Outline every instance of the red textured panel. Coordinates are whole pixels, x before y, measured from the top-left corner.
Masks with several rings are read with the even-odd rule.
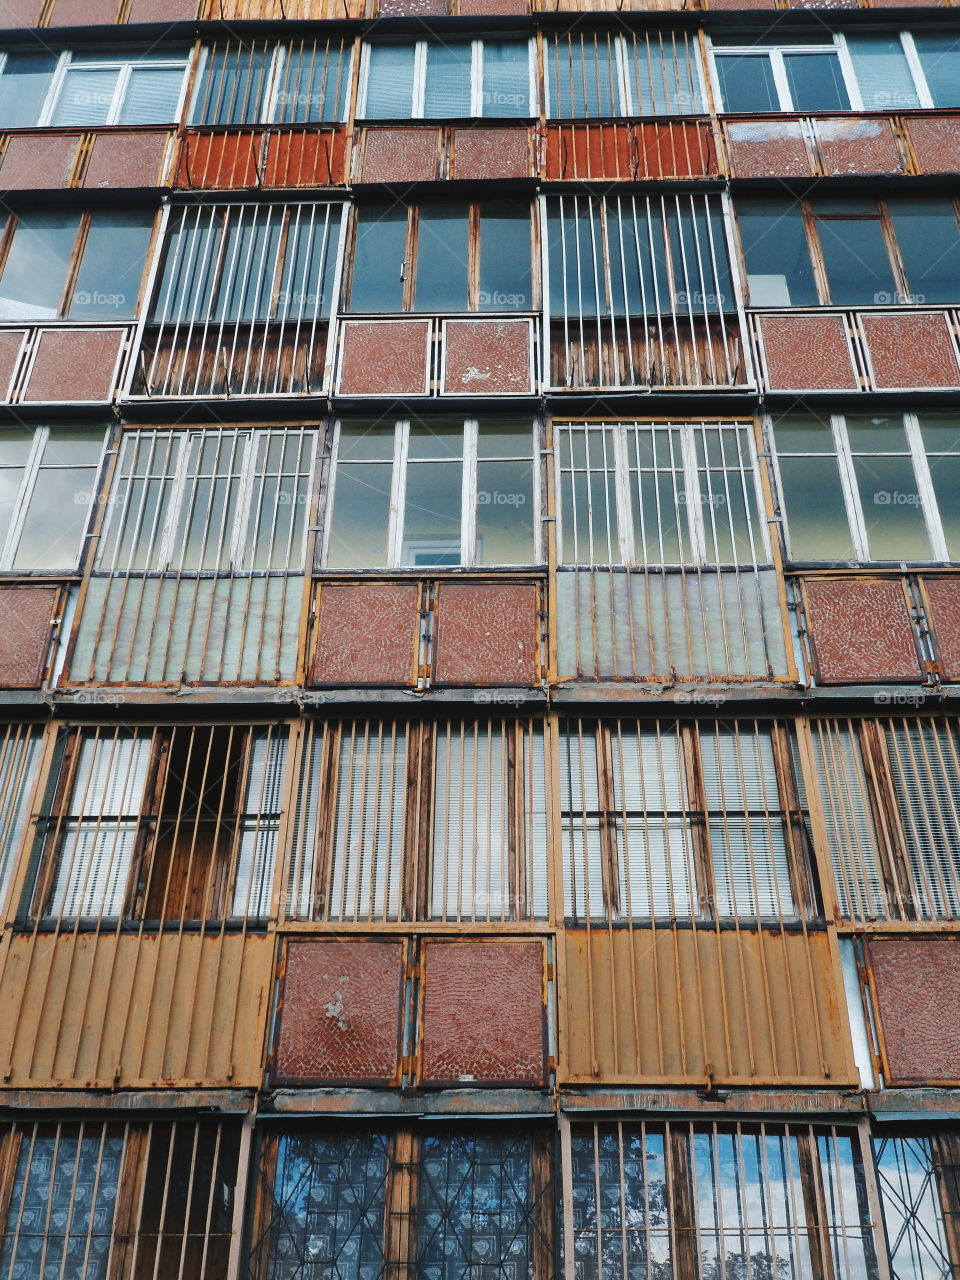
[[[941,665],[947,678],[951,680],[960,680],[960,578],[924,578],[923,585],[929,608],[929,620],[931,624]]]
[[[429,942],[425,944],[421,1057],[422,1080],[426,1083],[490,1082],[538,1085],[544,1082],[543,952],[541,943]]]
[[[841,578],[807,580],[804,587],[807,613],[814,645],[819,679],[826,683],[868,682],[895,679],[915,680],[921,674],[911,618],[900,579]]]
[[[328,1081],[376,1083],[394,1083],[399,1065],[403,976],[403,944],[399,942],[305,940],[288,943],[274,1072],[276,1080],[302,1083]]]
[[[11,384],[16,368],[26,332],[25,330],[0,330],[0,400],[7,400],[10,396]]]
[[[0,170],[0,190],[56,189],[66,186],[72,174],[78,142],[78,135],[15,135],[10,137]]]
[[[163,176],[161,169],[170,137],[164,133],[115,134],[99,134],[94,143],[90,160],[82,186],[89,188],[132,188],[156,186]]]
[[[449,10],[448,0],[379,0],[378,9],[378,16],[413,16],[446,15]]]
[[[712,10],[763,10],[780,8],[776,0],[706,0],[707,7]]]
[[[774,175],[781,177],[806,177],[812,175],[812,166],[800,123],[796,121],[771,120],[727,121],[725,127],[732,171],[736,177],[762,177]]]
[[[819,120],[814,123],[826,173],[831,175],[897,173],[903,170],[902,159],[890,121],[884,118],[862,119]]]
[[[524,128],[457,128],[453,129],[452,168],[451,178],[477,180],[530,176],[531,167],[528,131]]]
[[[202,133],[185,135],[182,139],[175,182],[178,187],[196,188],[231,189],[257,186],[257,163],[262,144],[262,135],[258,132],[243,133],[209,134]]]
[[[908,313],[894,314],[862,314],[861,324],[868,343],[870,359],[877,388],[899,388],[956,387],[960,382],[960,370],[945,315],[941,313]]]
[[[439,130],[434,127],[421,128],[367,128],[364,132],[363,156],[360,182],[406,183],[423,180],[429,181],[439,178]]]
[[[772,389],[858,389],[847,342],[843,316],[826,314],[822,315],[768,315],[759,317],[759,327],[763,342],[768,386]]]
[[[0,630],[0,688],[35,688],[40,685],[50,646],[51,630],[59,589],[51,587],[24,588],[0,587],[0,616],[4,620]]]
[[[416,680],[416,652],[419,629],[419,589],[416,583],[384,583],[373,585],[325,584],[321,590],[316,629],[315,656],[311,679],[314,684],[343,684],[410,685]]]
[[[924,116],[904,118],[921,172],[939,173],[960,171],[960,117],[955,115],[942,117]]]
[[[429,321],[353,321],[344,323],[341,332],[342,352],[339,385],[339,393],[345,395],[423,395],[427,393]]]
[[[35,402],[75,401],[80,402],[102,402],[110,400],[114,391],[115,371],[124,335],[121,330],[51,330],[41,334],[36,357],[24,399]]]
[[[45,0],[0,0],[0,27],[11,29],[17,29],[37,27],[43,6]]]
[[[346,141],[343,129],[334,130],[277,132],[270,136],[264,184],[273,187],[290,187],[340,185],[346,181]]]
[[[459,11],[461,16],[490,16],[524,14],[530,12],[531,6],[528,0],[460,0]]]
[[[75,26],[79,27],[103,24],[115,24],[118,20],[119,0],[56,0],[54,11],[49,23],[50,26]]]
[[[447,684],[488,685],[530,685],[536,682],[539,620],[537,613],[537,590],[533,584],[456,583],[444,582],[437,589],[437,630],[434,669],[436,682]]]
[[[132,0],[127,20],[129,24],[159,22],[191,21],[197,17],[198,4],[196,0]]]
[[[492,395],[533,393],[529,323],[521,320],[450,320],[445,327],[444,392]],[[531,307],[532,299],[509,295],[510,300],[494,298],[491,305]]]
[[[960,1019],[955,1014],[960,1005],[960,940],[928,939],[872,939],[867,943],[875,999],[882,1029],[889,1084],[919,1084],[960,1080]]]

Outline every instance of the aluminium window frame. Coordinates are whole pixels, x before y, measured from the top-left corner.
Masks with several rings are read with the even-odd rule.
[[[132,70],[136,64],[136,59],[128,57],[111,57],[107,53],[99,62],[72,63],[73,50],[63,50],[51,77],[51,82],[35,127],[50,127],[66,129],[97,129],[116,125],[124,104]],[[95,124],[54,124],[52,118],[56,110],[70,70],[74,65],[89,70],[118,70],[119,74],[106,121]],[[176,110],[171,119],[154,122],[156,126],[177,124],[181,120],[187,95],[194,50],[186,49],[183,58],[161,59],[149,66],[169,70],[180,68],[182,72]],[[122,126],[133,128],[153,127],[143,124],[135,126]],[[0,63],[0,75],[4,67]]]
[[[507,115],[483,114],[483,47],[486,40],[498,38],[489,34],[467,37],[455,37],[456,43],[471,42],[470,113],[458,116],[446,117],[424,115],[427,72],[427,48],[430,43],[442,42],[442,36],[419,37],[407,42],[414,46],[414,68],[410,114],[398,117],[367,117],[366,112],[372,61],[372,50],[377,44],[404,43],[403,36],[381,41],[364,40],[361,51],[360,72],[355,118],[358,123],[378,125],[390,119],[439,124],[445,119],[476,120],[493,123],[536,119],[539,115],[538,86],[538,64],[536,36],[527,37],[528,85],[528,111],[521,115]],[[522,35],[515,37],[508,34],[506,38],[515,39],[517,44],[524,44]]]
[[[185,125],[191,129],[235,129],[252,128],[263,125],[304,129],[335,126],[346,123],[351,117],[351,97],[356,41],[345,36],[342,41],[343,51],[343,66],[341,78],[345,86],[342,114],[330,120],[321,120],[292,124],[276,121],[278,99],[283,81],[283,74],[294,42],[290,40],[275,42],[270,53],[270,65],[265,78],[257,119],[247,124],[229,122],[218,125],[194,121],[193,117],[202,100],[204,81],[212,45],[206,42],[200,48],[184,115]],[[223,46],[229,47],[232,42],[226,41]]]

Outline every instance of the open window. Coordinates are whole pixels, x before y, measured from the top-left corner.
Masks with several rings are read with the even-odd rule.
[[[207,126],[269,124],[290,126],[341,121],[345,118],[351,78],[352,43],[342,38],[314,38],[279,44],[255,41],[216,43],[204,49],[189,119],[190,125]]]
[[[488,37],[469,39],[436,39],[372,41],[365,47],[365,68],[358,116],[369,120],[396,119],[522,118],[536,114],[532,46],[527,38]]]
[[[578,27],[574,32],[549,32],[544,35],[544,57],[547,91],[547,116],[556,119],[656,116],[694,114],[705,110],[696,43],[684,30],[589,32]]]

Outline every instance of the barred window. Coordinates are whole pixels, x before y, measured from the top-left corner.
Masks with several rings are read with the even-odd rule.
[[[359,116],[372,119],[503,117],[526,117],[535,113],[531,65],[532,43],[527,39],[480,38],[469,40],[460,39],[372,42],[365,49],[366,67]]]
[[[41,752],[42,731],[39,726],[7,725],[0,728],[0,912],[4,909],[8,892],[16,869],[16,856],[27,824],[31,799]]]
[[[345,118],[350,84],[352,60],[352,44],[343,39],[301,40],[279,45],[255,41],[215,43],[203,51],[197,87],[190,113],[191,125],[245,125],[261,123],[288,125],[341,121]]]
[[[682,31],[630,32],[625,34],[577,32],[546,34],[544,54],[548,100],[547,115],[562,119],[690,114],[704,111],[704,106],[695,41]]]
[[[890,1258],[891,1272],[895,1280],[924,1280],[928,1276],[949,1276],[955,1271],[957,1263],[950,1246],[958,1202],[958,1169],[960,1165],[960,1145],[955,1131],[945,1131],[931,1135],[911,1134],[895,1129],[890,1133],[882,1132],[873,1138],[873,1149]]]

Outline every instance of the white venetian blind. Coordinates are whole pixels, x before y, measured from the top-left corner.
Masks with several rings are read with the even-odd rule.
[[[231,915],[262,919],[270,914],[282,802],[282,787],[287,741],[286,731],[275,732],[266,728],[253,731],[248,754],[247,775],[239,824],[239,849]]]

